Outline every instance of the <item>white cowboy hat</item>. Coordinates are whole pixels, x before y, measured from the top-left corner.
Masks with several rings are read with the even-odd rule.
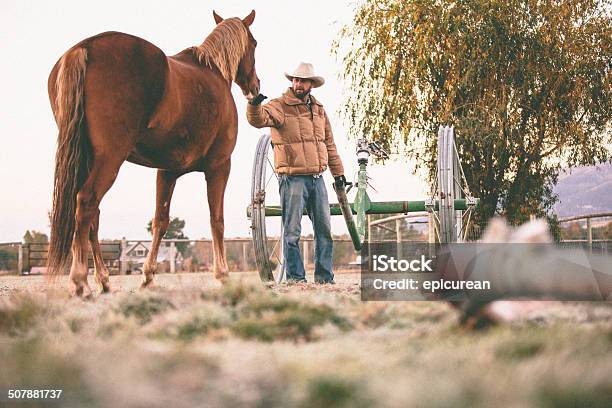
[[[301,62],[294,71],[293,74],[289,74],[286,72],[284,74],[288,80],[292,81],[294,77],[305,79],[308,79],[313,81],[312,87],[315,88],[322,86],[325,82],[324,78],[320,76],[316,76],[314,72],[314,68],[312,64],[308,63]]]

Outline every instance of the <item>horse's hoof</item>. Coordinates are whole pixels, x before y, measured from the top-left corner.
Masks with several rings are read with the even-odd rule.
[[[99,286],[98,294],[105,294],[110,293],[110,286],[108,283],[104,283]]]
[[[83,298],[84,292],[84,285],[82,284],[77,284],[73,282],[72,285],[72,287],[70,291],[70,295],[73,297]]]
[[[90,290],[88,286],[84,285],[75,285],[75,286],[70,293],[72,297],[80,298],[82,300],[91,300],[95,297],[94,296],[93,292]]]
[[[152,278],[151,280],[146,280],[141,283],[140,288],[141,290],[145,289],[150,288],[153,282]]]

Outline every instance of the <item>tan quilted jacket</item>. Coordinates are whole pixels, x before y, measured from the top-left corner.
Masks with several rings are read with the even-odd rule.
[[[290,87],[284,94],[264,105],[255,105],[247,104],[247,121],[256,128],[270,127],[274,153],[275,169],[277,173],[286,174],[311,174],[322,173],[329,167],[333,176],[344,175],[343,166],[335,145],[329,120],[322,104],[311,95],[311,112],[306,103],[295,96]]]

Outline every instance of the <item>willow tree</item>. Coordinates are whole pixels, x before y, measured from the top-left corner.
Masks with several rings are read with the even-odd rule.
[[[555,200],[552,190],[561,166],[592,164],[609,160],[610,154],[605,145],[610,142],[612,40],[611,1],[581,0],[486,1],[482,0],[380,0],[357,5],[352,24],[344,27],[334,45],[334,51],[343,64],[342,75],[349,91],[343,113],[348,120],[350,134],[355,137],[366,135],[392,149],[403,146],[408,158],[429,169],[429,178],[434,177],[435,137],[439,124],[454,125],[457,145],[471,191],[481,198],[480,215],[486,219],[496,212],[504,214],[513,222],[522,222],[531,214],[547,214]]]

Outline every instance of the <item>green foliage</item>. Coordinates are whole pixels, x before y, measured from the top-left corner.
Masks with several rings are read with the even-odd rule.
[[[54,400],[48,400],[44,403],[39,400],[33,400],[9,401],[6,397],[6,390],[2,406],[35,407],[46,406],[93,407],[103,405],[94,401],[95,392],[92,385],[86,381],[87,374],[82,365],[83,360],[75,357],[66,358],[64,353],[50,350],[49,344],[42,338],[25,338],[21,337],[11,342],[4,342],[0,338],[0,360],[2,364],[2,370],[0,370],[0,382],[4,389],[18,384],[20,389],[33,390],[39,389],[43,383],[46,389],[55,390],[62,389],[61,404]],[[65,339],[56,342],[61,344]]]
[[[574,222],[562,223],[559,232],[561,240],[586,240],[588,236],[588,232],[586,224],[584,221],[580,222],[578,221]],[[597,225],[597,219],[591,221],[598,226],[592,226],[592,238],[595,240],[612,240],[612,221],[602,224]]]
[[[544,343],[537,341],[531,341],[519,340],[502,344],[497,348],[496,353],[497,356],[503,359],[512,360],[521,360],[536,356],[544,350]]]
[[[11,297],[0,302],[0,333],[5,333],[11,336],[15,336],[26,332],[37,322],[39,318],[45,314],[45,307],[31,295],[25,294]]]
[[[544,407],[566,408],[581,407],[602,408],[609,407],[612,402],[612,386],[607,384],[595,387],[565,386],[551,386],[543,388],[538,394],[538,405]]]
[[[158,339],[165,339],[169,338],[187,342],[194,341],[196,338],[209,336],[213,331],[227,327],[231,322],[229,314],[221,307],[216,307],[213,305],[208,304],[206,305],[200,305],[196,308],[186,311],[176,312],[172,318],[167,318],[157,322],[156,330],[153,330],[152,337]]]
[[[364,386],[357,382],[335,377],[327,376],[325,377],[312,379],[308,384],[306,397],[301,406],[313,408],[338,407],[371,407],[374,401],[367,397]]]
[[[170,219],[167,230],[162,238],[167,239],[190,239],[184,234],[183,230],[185,226],[185,221],[177,217],[170,217]],[[180,242],[176,244],[176,248],[181,254],[186,255],[186,252],[189,246],[187,242]],[[146,229],[153,236],[153,219],[148,222]]]
[[[479,216],[485,219],[500,211],[513,223],[526,221],[530,214],[545,215],[556,199],[552,190],[561,165],[592,164],[609,159],[610,154],[605,146],[610,140],[612,43],[609,1],[601,0],[534,1],[530,0],[489,1],[379,0],[358,5],[352,25],[343,28],[333,50],[342,60],[344,67],[343,76],[351,88],[344,112],[353,137],[365,136],[379,141],[390,151],[404,145],[408,158],[429,169],[430,181],[434,178],[436,147],[435,133],[440,124],[454,125],[456,132],[456,142],[470,188],[480,199]]]
[[[163,297],[154,295],[131,295],[124,298],[118,305],[117,310],[126,317],[135,317],[140,323],[144,324],[150,322],[155,315],[162,313],[170,309],[175,309],[174,305],[167,299]]]
[[[177,337],[181,340],[186,341],[190,341],[198,336],[205,335],[213,328],[218,328],[222,327],[222,322],[216,319],[210,318],[209,316],[199,315],[193,317],[193,319],[181,325],[177,328]]]
[[[221,304],[228,304],[232,306],[236,306],[243,301],[254,294],[262,293],[262,291],[255,286],[238,283],[230,282],[222,287],[220,291],[220,299]]]
[[[226,285],[217,291],[202,293],[199,299],[205,303],[177,317],[177,313],[164,314],[161,319],[155,319],[152,334],[153,338],[171,338],[188,342],[198,338],[205,338],[214,334],[231,333],[240,338],[268,342],[279,340],[312,341],[318,337],[314,329],[328,324],[344,331],[352,330],[353,326],[347,319],[339,314],[330,306],[323,304],[313,304],[281,296],[257,286],[234,282]],[[128,303],[124,302],[119,307],[125,316],[136,315],[142,323],[152,322],[154,315],[163,313],[168,309],[158,307],[161,298],[143,298]]]
[[[301,340],[310,341],[314,339],[313,328],[329,323],[343,330],[348,330],[352,327],[347,320],[336,313],[333,308],[326,305],[314,305],[287,298],[261,292],[260,296],[251,296],[237,311],[238,317],[231,330],[240,337],[248,339],[254,339],[268,342],[276,340]]]
[[[223,336],[230,333],[240,338],[268,342],[279,340],[312,341],[318,338],[315,329],[328,324],[346,332],[353,328],[351,323],[329,306],[324,304],[311,304],[298,300],[280,296],[257,286],[234,282],[226,285],[217,291],[211,292],[203,292],[200,296],[201,303],[195,308],[180,313],[164,313],[168,309],[157,307],[160,298],[151,303],[152,299],[141,299],[128,304],[124,303],[119,307],[126,316],[136,315],[143,324],[153,322],[152,337],[159,339],[169,338],[189,342],[199,338]],[[154,315],[163,313],[162,318],[153,320]]]
[[[28,230],[27,230],[23,238],[23,242],[27,244],[45,244],[49,242],[48,236],[46,234],[33,230],[32,231]]]
[[[17,270],[18,255],[17,248],[13,247],[0,247],[0,270]]]

